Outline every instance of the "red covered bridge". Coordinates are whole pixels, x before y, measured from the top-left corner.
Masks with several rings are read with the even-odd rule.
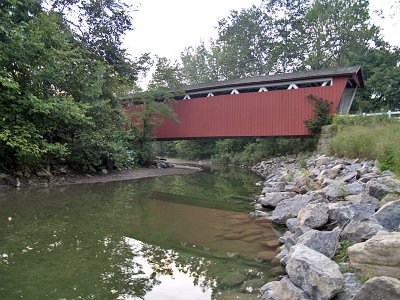
[[[288,136],[310,136],[310,130],[304,126],[304,121],[313,117],[313,106],[308,95],[312,94],[327,100],[331,103],[331,113],[348,113],[358,87],[363,88],[363,81],[360,66],[349,67],[256,77],[187,86],[184,94],[172,105],[180,124],[168,119],[155,128],[155,139],[182,139],[212,137],[265,137]]]

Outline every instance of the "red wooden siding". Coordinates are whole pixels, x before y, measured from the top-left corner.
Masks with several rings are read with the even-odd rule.
[[[349,76],[334,77],[332,86],[304,88],[263,92],[246,93],[235,95],[225,95],[187,100],[178,100],[172,106],[180,121],[180,125],[168,119],[155,128],[155,138],[160,139],[170,139],[208,137],[283,136],[306,136],[311,134],[304,124],[305,120],[312,118],[313,114],[313,107],[307,95],[314,94],[332,102],[331,112],[334,113],[338,111],[340,101]]]

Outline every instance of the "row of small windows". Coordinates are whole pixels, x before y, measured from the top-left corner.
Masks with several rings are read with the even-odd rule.
[[[280,90],[286,90],[303,88],[316,87],[332,86],[333,84],[332,78],[328,80],[316,81],[310,81],[291,83],[275,85],[263,86],[257,86],[241,87],[233,89],[224,89],[214,90],[207,92],[202,92],[190,94],[186,94],[175,98],[177,100],[188,100],[198,98],[219,96],[222,95],[250,93],[253,92],[264,92]]]

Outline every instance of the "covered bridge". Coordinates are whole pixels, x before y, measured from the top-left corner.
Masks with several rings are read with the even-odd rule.
[[[331,103],[331,113],[348,113],[357,89],[363,87],[363,80],[360,66],[282,74],[262,76],[187,86],[184,95],[180,96],[172,105],[180,124],[168,119],[155,128],[155,139],[181,139],[215,137],[266,137],[289,136],[310,136],[310,131],[303,122],[313,117],[313,106],[310,101],[309,94],[325,99]]]

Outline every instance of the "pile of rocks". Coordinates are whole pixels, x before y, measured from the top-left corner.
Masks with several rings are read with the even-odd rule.
[[[174,166],[174,165],[166,160],[165,158],[160,158],[158,157],[154,160],[153,161],[152,166],[156,168],[162,169],[175,167]]]
[[[287,275],[279,281],[270,282],[261,289],[263,299],[333,299],[400,299],[400,234],[399,230],[400,220],[400,180],[395,179],[394,173],[387,171],[381,172],[374,161],[351,160],[317,155],[306,160],[293,157],[277,158],[259,163],[252,169],[266,177],[266,181],[257,184],[264,186],[255,206],[256,210],[251,215],[268,219],[277,224],[286,225],[288,230],[280,239],[281,246],[277,255],[281,263],[285,266]],[[349,262],[337,263],[333,259],[339,250],[343,256],[348,253]],[[358,280],[361,273],[363,278],[372,277],[364,285]],[[342,248],[346,244],[354,244],[346,250]]]

